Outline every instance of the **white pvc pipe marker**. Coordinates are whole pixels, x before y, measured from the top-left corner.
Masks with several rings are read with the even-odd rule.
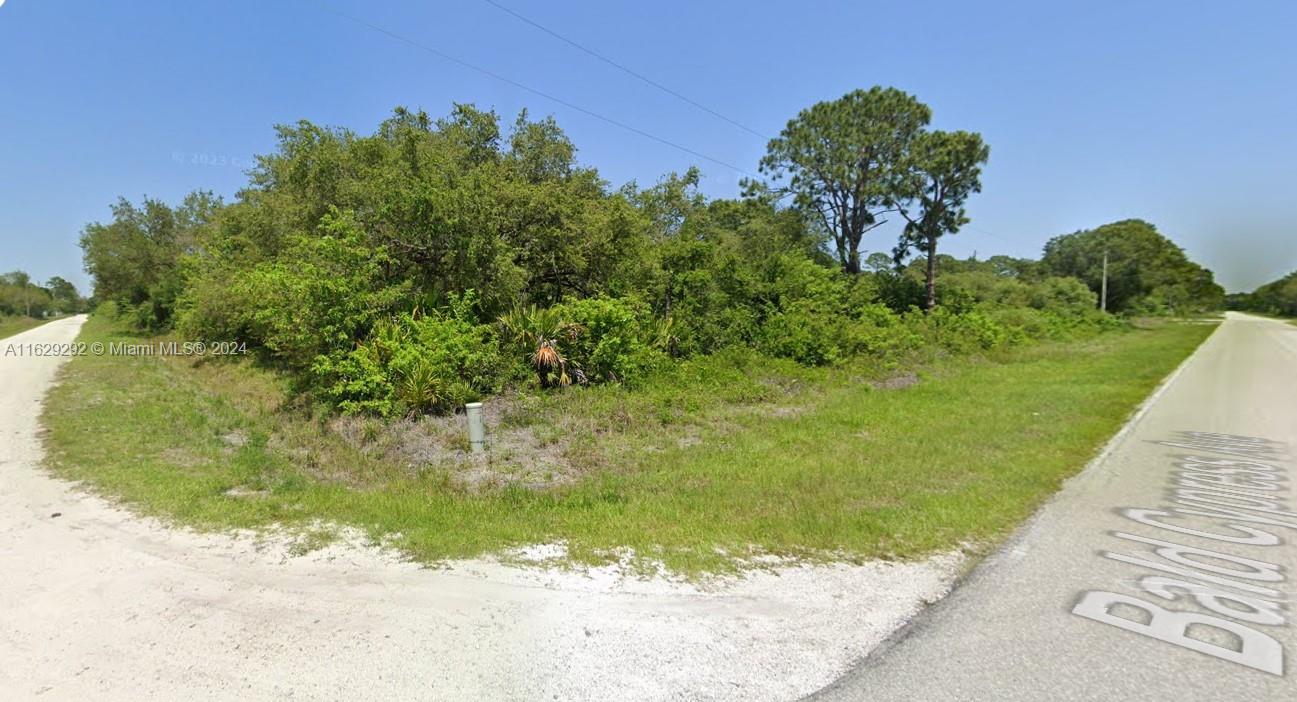
[[[483,453],[485,445],[485,430],[482,417],[482,402],[473,402],[465,405],[468,428],[469,440],[472,453]]]

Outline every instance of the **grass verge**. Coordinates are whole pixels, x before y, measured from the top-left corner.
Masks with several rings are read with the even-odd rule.
[[[39,326],[51,320],[39,319],[23,316],[0,316],[0,339],[8,337]]]
[[[466,489],[437,466],[404,464],[343,439],[326,421],[283,404],[284,392],[277,375],[248,363],[154,357],[86,356],[70,360],[43,411],[50,468],[143,512],[201,528],[288,526],[318,541],[320,521],[356,526],[424,561],[477,555],[511,547],[564,540],[577,562],[600,562],[625,547],[683,573],[726,572],[757,553],[826,561],[913,557],[965,543],[994,544],[1078,471],[1153,387],[1213,330],[1211,326],[1170,324],[1104,335],[1088,341],[1021,348],[990,358],[943,359],[923,367],[916,383],[889,390],[867,366],[811,370],[741,355],[689,363],[642,390],[606,387],[519,398],[499,422],[563,441],[567,457],[581,469],[573,481],[540,490],[509,483],[480,491]],[[82,341],[134,341],[103,318],[92,317],[82,331]]]

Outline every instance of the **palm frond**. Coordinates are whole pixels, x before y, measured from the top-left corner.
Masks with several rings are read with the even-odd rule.
[[[440,380],[433,364],[425,360],[421,360],[401,376],[396,388],[397,398],[413,413],[425,413],[435,409],[440,402]]]

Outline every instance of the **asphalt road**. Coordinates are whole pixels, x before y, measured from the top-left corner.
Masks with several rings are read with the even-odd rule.
[[[1233,313],[1089,468],[1073,480],[997,554],[980,565],[949,598],[929,609],[846,676],[812,698],[816,700],[1176,700],[1297,701],[1297,607],[1297,498],[1293,484],[1297,469],[1297,325]]]

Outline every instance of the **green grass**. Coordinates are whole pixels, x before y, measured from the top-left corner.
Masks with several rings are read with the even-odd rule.
[[[1031,346],[984,359],[942,359],[926,365],[917,384],[900,390],[875,390],[869,366],[809,370],[741,355],[689,363],[645,389],[607,387],[520,398],[504,422],[566,441],[567,453],[584,477],[572,484],[541,491],[512,486],[475,493],[455,486],[441,470],[408,470],[345,443],[321,420],[281,402],[285,392],[277,375],[245,363],[88,356],[71,359],[47,402],[43,418],[51,468],[144,512],[202,528],[288,526],[319,540],[318,520],[354,525],[424,561],[470,556],[526,544],[564,540],[577,561],[598,562],[622,546],[684,573],[726,572],[758,553],[827,561],[912,557],[962,544],[993,545],[1078,471],[1153,387],[1212,331],[1211,326],[1168,324],[1149,329],[1109,333],[1089,341]],[[84,341],[122,339],[109,321],[95,317],[82,330]]]
[[[50,320],[39,319],[23,316],[10,316],[0,315],[0,339],[14,335],[43,324]]]

